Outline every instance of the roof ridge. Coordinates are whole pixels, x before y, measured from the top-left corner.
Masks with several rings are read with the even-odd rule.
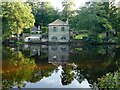
[[[59,19],[57,19],[48,25],[69,25],[67,23],[63,21],[58,18]]]

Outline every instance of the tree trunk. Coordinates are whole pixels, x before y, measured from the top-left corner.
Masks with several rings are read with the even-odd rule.
[[[19,37],[18,26],[18,20],[16,21],[17,27],[17,43],[19,41]]]
[[[106,31],[106,41],[110,40],[109,39],[109,33],[110,32]]]
[[[115,32],[115,36],[118,36],[118,32],[116,30]]]

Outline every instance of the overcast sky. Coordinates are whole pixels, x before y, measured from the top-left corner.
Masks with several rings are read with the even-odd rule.
[[[42,1],[47,1],[51,2],[51,3],[55,8],[62,9],[62,4],[63,0],[44,0]],[[82,4],[83,6],[85,2],[89,0],[74,0],[75,2],[75,8],[77,8],[81,6]]]
[[[40,0],[40,1],[48,1],[51,2],[51,4],[56,8],[60,10],[62,9],[62,3],[64,0]],[[74,0],[75,3],[75,8],[78,8],[82,6],[85,4],[85,2],[90,1],[90,0]],[[7,2],[10,2],[10,1],[17,1],[17,0],[2,0]],[[119,2],[119,4],[120,4],[120,0],[115,0],[117,4]],[[93,0],[93,1],[100,1],[100,0]],[[102,1],[109,1],[109,0],[102,0]],[[26,1],[26,0],[20,0],[20,1]],[[34,0],[29,0],[29,1],[34,1]],[[35,0],[36,1],[36,0]],[[112,0],[111,1],[112,1]],[[114,1],[114,0],[113,0]],[[120,6],[120,5],[119,6]]]
[[[56,8],[61,10],[62,8],[62,4],[63,0],[44,0],[42,1],[47,1],[51,2],[52,5]],[[74,0],[75,2],[75,8],[78,8],[84,5],[86,1],[91,1],[89,0]],[[116,2],[120,1],[120,0],[116,0]],[[100,1],[98,0],[93,0],[96,1]],[[109,0],[105,0],[103,1],[107,1]]]

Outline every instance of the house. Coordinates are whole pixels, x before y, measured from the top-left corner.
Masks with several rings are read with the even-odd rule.
[[[36,26],[32,26],[34,27],[31,27],[31,32],[28,37],[27,35],[24,39],[25,42],[31,42],[38,43],[42,41],[42,37],[41,32]]]
[[[48,25],[49,26],[48,39],[49,42],[64,42],[62,43],[66,42],[69,42],[70,35],[69,34],[69,27],[68,22],[64,22],[59,19],[56,20]]]
[[[35,26],[31,27],[32,31],[31,29],[31,34],[40,34],[42,32]]]

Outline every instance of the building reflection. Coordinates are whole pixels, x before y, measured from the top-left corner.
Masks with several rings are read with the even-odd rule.
[[[49,45],[48,48],[48,62],[51,63],[60,65],[65,64],[68,62],[69,58],[69,46],[67,45]]]
[[[40,56],[43,54],[41,53],[46,53],[46,55],[48,51],[48,47],[45,45],[26,45],[28,44],[24,45],[24,51],[29,52],[29,55],[32,56],[37,56],[35,55]]]
[[[45,60],[49,62],[47,63],[51,63],[58,66],[61,65],[67,65],[68,64],[69,56],[69,45],[65,44],[61,45],[48,45],[50,46],[44,45],[26,45],[28,44],[24,45],[24,50],[23,48],[25,56],[27,56],[37,58],[36,61],[41,61],[41,58],[46,59],[48,60]]]

